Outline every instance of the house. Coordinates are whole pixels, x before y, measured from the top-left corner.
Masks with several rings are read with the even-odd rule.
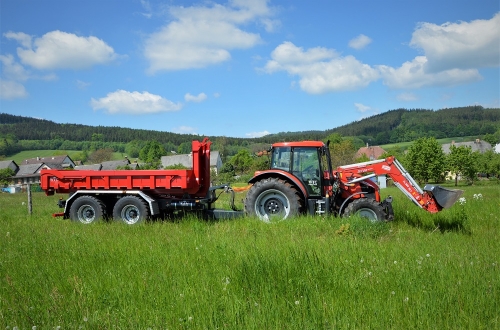
[[[6,160],[4,161],[0,161],[0,170],[9,168],[13,170],[14,173],[17,173],[19,169],[19,167],[15,161],[11,160]]]
[[[74,170],[94,170],[98,171],[101,170],[102,166],[101,164],[92,164],[90,165],[79,165],[75,166]]]
[[[162,156],[161,161],[163,168],[168,168],[166,167],[177,165],[179,164],[187,168],[192,168],[192,154],[179,154],[181,155]],[[215,170],[216,173],[218,173],[222,167],[222,162],[219,151],[210,151],[210,168]]]
[[[131,168],[131,164],[127,157],[126,159],[121,160],[107,161],[101,163],[101,170],[115,170],[119,168],[123,168],[127,166]]]
[[[457,147],[463,146],[470,147],[472,152],[478,151],[479,153],[483,153],[489,150],[493,150],[491,144],[485,141],[478,139],[474,140],[476,141],[462,142],[458,142],[452,141],[451,143],[442,145],[442,149],[445,154],[449,154],[451,146],[453,145]]]
[[[359,149],[356,154],[356,158],[361,158],[364,154],[370,160],[375,160],[380,158],[386,151],[379,146],[368,146],[368,143],[367,146]]]
[[[19,166],[19,170],[13,178],[13,183],[19,185],[23,186],[28,184],[39,183],[40,181],[40,171],[45,168],[43,163],[38,163],[34,164],[23,164]]]
[[[62,168],[73,168],[76,166],[72,159],[67,155],[62,155],[58,156],[39,157],[27,159],[22,162],[22,165],[35,164],[43,163],[48,165],[51,164],[57,164],[62,166]],[[52,168],[54,167],[49,167]]]

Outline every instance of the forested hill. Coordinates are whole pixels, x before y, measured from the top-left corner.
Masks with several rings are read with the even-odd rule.
[[[342,126],[323,131],[284,132],[251,139],[246,138],[216,137],[210,136],[211,140],[224,139],[228,145],[245,145],[259,143],[271,143],[279,141],[306,140],[322,140],[332,133],[338,133],[344,136],[355,136],[365,140],[369,140],[374,144],[381,144],[411,141],[424,136],[432,136],[438,138],[466,136],[481,136],[494,133],[500,129],[500,109],[486,109],[480,106],[453,108],[439,110],[411,109],[402,109],[392,110]],[[7,114],[0,114],[0,137],[6,137],[17,140],[49,140],[72,141],[92,141],[97,134],[103,142],[120,143],[127,143],[134,140],[146,141],[155,140],[161,143],[169,143],[177,146],[195,139],[199,139],[199,136],[147,130],[116,127],[94,126],[89,126],[77,124],[59,124],[51,121]],[[336,125],[332,120],[332,126]]]
[[[430,137],[441,138],[467,136],[481,136],[494,133],[500,129],[500,109],[485,109],[480,106],[471,106],[469,107],[442,109],[437,111],[421,109],[412,109],[414,110],[401,109],[393,110],[377,115],[346,125],[335,128],[327,132],[333,132],[341,134],[343,136],[372,137],[374,142],[378,144],[395,143],[399,142],[412,141],[420,137]]]

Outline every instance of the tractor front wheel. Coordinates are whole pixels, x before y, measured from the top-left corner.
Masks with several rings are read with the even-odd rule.
[[[346,208],[343,217],[357,216],[368,219],[371,222],[385,221],[386,217],[385,211],[383,207],[380,203],[375,200],[366,198],[359,198],[350,203]]]
[[[299,214],[301,207],[301,199],[297,190],[290,184],[282,180],[275,178],[269,178],[255,183],[248,192],[245,201],[245,211],[250,216],[256,216],[261,220],[265,222],[275,222],[290,218]]]

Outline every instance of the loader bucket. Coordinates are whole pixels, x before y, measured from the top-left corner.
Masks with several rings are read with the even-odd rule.
[[[437,185],[436,186],[432,185],[426,185],[423,190],[430,193],[434,198],[437,204],[443,208],[449,208],[459,199],[463,192],[463,190],[453,190],[447,189]]]

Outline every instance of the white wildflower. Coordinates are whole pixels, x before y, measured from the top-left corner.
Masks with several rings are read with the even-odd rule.
[[[295,305],[299,305],[300,303],[297,299],[295,302]]]
[[[430,257],[430,254],[426,254],[426,257]]]
[[[406,302],[408,302],[409,298],[410,297],[405,297],[403,301]]]
[[[395,291],[392,291],[391,294],[394,295],[395,295]]]
[[[466,201],[465,197],[461,197],[459,200],[460,205],[464,205],[466,202]]]
[[[483,198],[482,194],[480,193],[478,194],[474,194],[473,197],[474,199],[479,200]]]

